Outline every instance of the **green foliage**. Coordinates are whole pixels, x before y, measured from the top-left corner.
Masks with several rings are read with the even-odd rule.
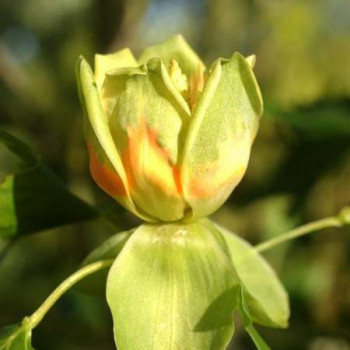
[[[142,225],[132,235],[110,270],[107,282],[107,299],[113,315],[115,339],[118,349],[123,350],[176,348],[181,349],[225,349],[233,333],[233,311],[238,305],[236,290],[238,282],[236,278],[229,258],[222,248],[222,240],[205,225],[199,222],[194,224],[184,225],[169,224],[165,225]]]
[[[257,53],[256,72],[266,100],[279,110],[267,108],[245,179],[226,207],[217,214],[216,220],[253,242],[260,242],[301,223],[334,214],[350,200],[349,184],[350,178],[349,161],[350,71],[348,63],[350,52],[350,4],[348,0],[322,1],[291,0],[251,1],[214,0],[186,2],[136,0],[94,1],[63,1],[20,0],[16,1],[0,1],[1,51],[0,98],[1,126],[35,139],[41,154],[62,174],[69,174],[70,185],[74,192],[101,203],[108,201],[90,179],[81,132],[81,113],[76,96],[72,63],[81,52],[90,60],[94,52],[104,53],[131,43],[137,53],[148,43],[161,40],[171,32],[182,32],[199,50],[207,63],[219,54],[226,58],[235,50],[248,54]],[[349,229],[340,229],[340,234],[328,229],[322,237],[308,237],[269,252],[269,257],[288,289],[293,307],[293,319],[288,330],[269,332],[269,342],[273,349],[289,350],[326,347],[339,350],[350,347],[347,332],[350,322],[349,305]],[[5,324],[9,318],[19,318],[42,297],[42,291],[57,283],[57,276],[72,268],[72,260],[83,256],[108,234],[102,226],[91,223],[72,227],[64,227],[50,234],[26,237],[13,249],[0,266],[0,294],[0,323]],[[67,333],[67,308],[59,307],[46,326],[42,327],[36,342],[38,349],[71,350],[78,348],[106,350],[112,349],[109,325],[110,315],[101,302],[89,297],[78,297],[74,294],[68,298],[70,320],[82,325]],[[125,229],[136,225],[134,217],[125,215],[119,219],[119,213],[113,217]],[[245,334],[237,329],[235,346],[245,349]],[[276,195],[288,200],[292,207],[284,208],[281,203],[273,204],[271,200]],[[12,164],[0,148],[1,170]],[[349,213],[343,212],[343,219],[348,222]]]
[[[253,322],[276,327],[285,327],[289,316],[289,308],[286,293],[267,262],[246,242],[221,228],[217,229],[207,220],[190,224],[143,225],[132,232],[126,232],[115,235],[98,248],[85,260],[90,263],[96,259],[117,257],[109,273],[107,284],[107,299],[113,315],[115,339],[118,349],[155,349],[181,344],[181,349],[225,349],[233,332],[233,311],[237,310],[242,313],[246,329],[259,350],[269,349],[253,326]],[[102,283],[104,276],[100,272],[96,275]]]
[[[288,326],[288,321],[290,313],[289,308],[288,295],[272,268],[266,261],[249,243],[238,236],[220,227],[219,230],[223,235],[228,246],[234,267],[246,293],[245,297],[252,319],[256,322],[269,327],[280,327],[284,328]]]
[[[61,181],[49,168],[44,165],[31,149],[21,141],[4,131],[0,129],[0,143],[2,143],[23,160],[26,166],[25,170],[6,177],[0,185],[0,238],[10,238],[47,229],[53,227],[90,219],[98,217],[96,210],[69,192]]]
[[[30,319],[26,318],[21,323],[3,328],[0,331],[0,350],[34,350],[31,344],[31,330],[29,320]]]
[[[276,109],[272,107],[267,109],[267,117],[284,124],[289,125],[294,129],[299,131],[304,135],[310,139],[318,140],[339,139],[348,139],[350,136],[349,104],[345,102],[323,102],[312,106],[300,108],[292,111],[285,111]]]

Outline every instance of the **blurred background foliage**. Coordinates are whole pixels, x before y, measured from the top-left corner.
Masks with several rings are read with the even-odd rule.
[[[137,225],[137,220],[116,205],[96,187],[89,176],[87,155],[83,137],[81,111],[77,96],[74,70],[76,59],[81,53],[91,61],[95,52],[107,53],[129,45],[137,54],[145,46],[162,40],[172,34],[181,32],[208,64],[218,56],[228,57],[235,51],[257,55],[256,73],[262,89],[266,108],[246,176],[224,207],[214,215],[215,219],[254,243],[269,238],[297,225],[334,214],[350,201],[350,2],[346,0],[97,0],[0,0],[0,126],[24,140],[41,153],[44,160],[66,183],[73,193],[91,203],[108,208],[121,229]],[[344,228],[315,234],[277,248],[265,254],[290,292],[292,313],[289,330],[260,330],[273,349],[294,350],[350,350],[350,228]],[[77,267],[88,252],[117,230],[105,222],[90,221],[24,237],[12,245],[0,265],[0,326],[16,322],[32,312],[57,284]],[[40,349],[65,350],[114,349],[111,318],[104,300],[69,291],[60,301],[34,333],[33,347]],[[10,153],[0,148],[0,177],[4,176],[21,166]],[[239,325],[231,348],[245,350],[254,349]]]

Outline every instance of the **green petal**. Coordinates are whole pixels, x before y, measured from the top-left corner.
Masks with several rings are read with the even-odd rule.
[[[202,94],[194,111],[190,125],[184,151],[184,156],[182,164],[182,176],[185,198],[194,212],[189,219],[193,219],[209,215],[221,206],[241,179],[246,169],[249,158],[251,145],[257,131],[259,119],[262,113],[262,101],[260,92],[251,68],[244,57],[236,53],[231,60],[219,59],[214,65],[209,75]]]
[[[103,103],[109,119],[109,125],[114,142],[122,155],[124,167],[127,171],[131,183],[130,190],[133,199],[136,205],[151,216],[163,221],[173,221],[182,218],[185,207],[181,192],[180,183],[176,177],[179,149],[179,139],[183,138],[184,126],[189,120],[189,110],[184,108],[178,93],[173,87],[165,67],[159,59],[152,59],[144,66],[136,68],[120,69],[108,75],[102,90]]]
[[[246,301],[253,321],[269,327],[279,327],[284,328],[288,326],[288,321],[290,313],[289,306],[288,295],[272,268],[260,254],[246,241],[236,235],[221,227],[217,227],[225,239],[229,249],[234,267],[240,280],[246,292]]]
[[[256,55],[252,54],[254,55],[247,56],[246,59],[247,62],[253,70],[254,67],[256,62]]]
[[[144,225],[137,229],[128,241],[110,270],[107,282],[107,300],[113,316],[115,341],[119,350],[151,350],[158,349],[205,350],[225,350],[233,333],[233,310],[238,306],[237,293],[237,285],[230,261],[214,234],[206,226],[199,222],[191,225]]]
[[[169,67],[171,59],[175,59],[179,64],[184,73],[188,76],[198,71],[200,67],[205,68],[203,63],[198,56],[192,49],[181,35],[176,35],[171,37],[167,40],[157,45],[146,48],[143,52],[138,60],[140,64],[146,63],[149,59],[157,57],[161,59],[167,68]]]
[[[87,141],[95,155],[99,163],[106,167],[110,172],[114,172],[120,179],[122,185],[125,191],[125,195],[116,197],[118,201],[132,212],[148,221],[152,221],[152,219],[143,214],[136,209],[134,204],[131,199],[129,192],[125,171],[111,134],[109,128],[107,117],[103,111],[100,98],[91,68],[84,58],[80,57],[77,63],[77,76],[79,95],[84,111],[84,128]]]
[[[136,67],[138,66],[137,62],[132,53],[128,48],[119,51],[115,53],[111,54],[104,55],[98,54],[95,55],[95,63],[94,67],[95,79],[98,90],[100,90],[104,82],[106,73],[115,69],[126,67]]]

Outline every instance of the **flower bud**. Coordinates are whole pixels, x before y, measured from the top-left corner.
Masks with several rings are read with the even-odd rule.
[[[192,221],[212,213],[221,206],[244,175],[262,111],[262,98],[251,68],[256,59],[251,56],[247,59],[236,52],[231,59],[217,59],[210,68],[206,68],[200,59],[179,34],[158,45],[145,49],[137,61],[128,48],[109,55],[96,55],[94,74],[86,61],[80,57],[77,67],[77,76],[80,95],[85,114],[85,132],[90,159],[91,174],[99,186],[132,212],[147,221]]]

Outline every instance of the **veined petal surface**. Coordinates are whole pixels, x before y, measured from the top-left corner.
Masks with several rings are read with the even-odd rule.
[[[126,174],[131,195],[137,207],[158,220],[165,221],[173,221],[181,219],[186,209],[186,204],[183,199],[178,159],[185,130],[189,120],[189,113],[183,108],[175,91],[171,91],[171,82],[163,65],[159,59],[152,59],[144,66],[132,69],[120,69],[108,75],[102,89],[102,98],[114,142],[119,152]]]
[[[126,48],[125,49],[118,51],[114,53],[105,55],[97,54],[95,55],[95,59],[94,72],[96,84],[99,90],[101,90],[107,72],[120,68],[127,67],[137,67],[138,64],[132,53],[130,49]]]
[[[77,63],[77,75],[79,95],[84,109],[84,129],[90,157],[90,169],[94,179],[100,187],[112,196],[133,213],[148,221],[155,221],[151,218],[137,210],[130,196],[125,171],[108,126],[108,119],[104,113],[99,95],[91,68],[84,58],[80,57]]]
[[[193,210],[192,214],[188,219],[193,220],[210,214],[221,206],[242,178],[247,167],[251,146],[257,131],[259,119],[262,113],[262,99],[253,73],[249,64],[244,57],[237,53],[229,60],[219,59],[213,66],[193,114],[186,141],[182,163],[182,181],[185,199]]]

